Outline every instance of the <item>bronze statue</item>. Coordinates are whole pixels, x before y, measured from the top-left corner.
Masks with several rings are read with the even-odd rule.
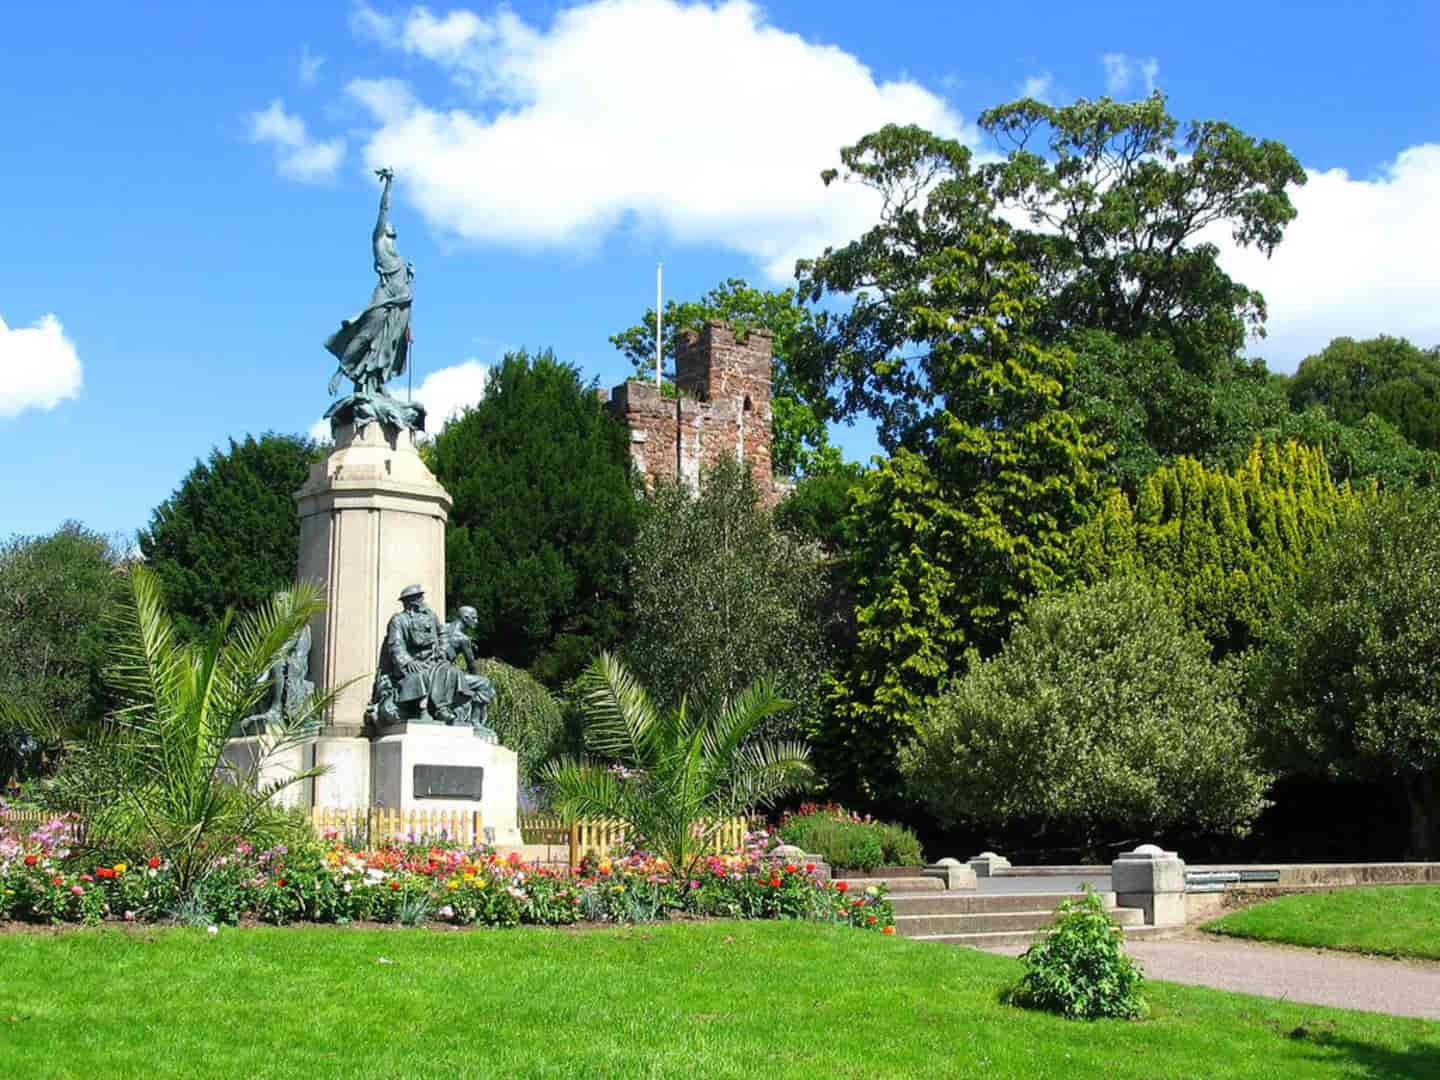
[[[462,608],[459,621],[445,626],[424,602],[424,592],[420,585],[411,585],[399,594],[404,610],[391,617],[387,627],[370,707],[365,718],[375,728],[410,721],[442,723],[453,726],[468,726],[493,739],[495,733],[484,724],[489,705],[494,699],[494,689],[489,680],[475,673],[475,657],[465,629],[476,624],[474,608]],[[467,670],[462,672],[453,661],[463,655]]]
[[[411,342],[410,324],[414,267],[402,259],[395,244],[396,230],[387,217],[394,170],[383,168],[375,171],[383,184],[379,211],[372,239],[374,267],[379,279],[366,309],[353,319],[344,320],[339,330],[325,341],[325,348],[337,359],[339,367],[329,383],[329,394],[336,394],[342,374],[353,382],[353,393],[333,403],[325,415],[336,423],[352,422],[359,431],[375,419],[391,426],[424,430],[424,408],[415,403],[396,400],[385,391],[386,383],[406,372]]]
[[[276,658],[267,675],[269,690],[265,710],[241,721],[241,735],[262,734],[283,726],[293,716],[299,715],[308,704],[314,692],[314,683],[307,678],[312,640],[310,627],[306,625],[287,642],[283,650]]]

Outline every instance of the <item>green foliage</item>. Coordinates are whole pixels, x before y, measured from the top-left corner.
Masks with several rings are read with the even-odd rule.
[[[595,650],[618,639],[625,619],[625,555],[634,535],[638,511],[631,480],[628,435],[570,365],[563,364],[547,351],[532,357],[524,352],[509,355],[489,376],[483,399],[439,434],[433,442],[432,470],[454,499],[446,534],[447,606],[473,605],[479,614],[477,651],[528,669],[547,685],[559,686],[583,667]]]
[[[898,824],[878,822],[851,814],[838,807],[802,806],[799,812],[785,816],[778,831],[783,842],[802,848],[806,853],[819,855],[833,868],[871,870],[883,866],[914,866],[924,864],[919,840],[912,831]]]
[[[914,127],[887,126],[840,151],[845,178],[878,190],[884,202],[880,223],[848,245],[799,264],[800,298],[855,294],[852,310],[826,324],[814,371],[841,386],[840,415],[866,411],[878,420],[887,449],[922,439],[932,411],[946,402],[944,360],[930,349],[928,339],[907,336],[910,308],[925,304],[936,252],[963,246],[966,237],[1005,225],[1000,212],[1028,217],[1032,229],[1012,229],[1016,258],[1038,276],[1039,304],[1032,332],[1046,343],[1061,342],[1075,327],[1103,331],[1125,342],[1161,340],[1182,369],[1204,377],[1229,367],[1249,328],[1263,321],[1263,299],[1221,271],[1215,246],[1197,239],[1208,228],[1225,224],[1238,244],[1271,253],[1295,212],[1286,190],[1305,181],[1304,170],[1280,143],[1252,139],[1225,123],[1193,122],[1182,135],[1161,94],[1140,102],[1084,101],[1056,109],[1029,98],[982,113],[979,125],[999,143],[1005,159],[978,166],[965,146]],[[821,176],[830,183],[841,170],[829,170]]]
[[[968,647],[992,653],[1003,639],[1011,619],[1028,596],[1063,582],[1069,576],[1067,535],[1083,519],[1101,454],[1060,402],[1072,367],[1068,351],[1041,347],[1028,334],[1037,303],[1035,276],[1013,257],[1013,246],[1000,228],[969,233],[958,246],[935,251],[927,258],[929,286],[906,301],[906,338],[926,344],[933,388],[943,392],[945,405],[929,418],[932,438],[923,453],[903,447],[866,474],[865,485],[853,491],[845,529],[854,542],[848,569],[857,594],[857,646],[848,668],[831,678],[832,718],[821,739],[826,776],[842,798],[867,800],[895,787],[894,748],[910,731]]]
[[[1105,910],[1098,894],[1087,887],[1084,897],[1062,901],[1056,921],[1043,940],[1029,948],[1020,958],[1026,970],[1010,999],[1024,1007],[1056,1013],[1071,1019],[1132,1018],[1143,1016],[1147,1009],[1139,991],[1144,976],[1124,950],[1124,934]]]
[[[839,450],[829,445],[826,424],[828,407],[823,385],[816,383],[811,368],[814,362],[813,342],[826,317],[796,303],[795,289],[772,291],[755,289],[741,279],[731,277],[696,301],[666,302],[662,324],[662,375],[672,379],[678,335],[685,331],[697,332],[710,320],[727,321],[741,336],[754,328],[768,331],[773,338],[772,425],[772,467],[777,476],[797,476],[821,473],[840,464]],[[611,343],[632,361],[638,378],[653,379],[655,368],[655,310],[650,308],[640,322],[611,337]]]
[[[778,692],[799,707],[766,722],[765,734],[793,736],[815,719],[827,657],[820,605],[825,582],[820,550],[778,529],[770,512],[761,505],[751,473],[727,457],[702,477],[698,495],[681,484],[660,485],[649,499],[631,562],[633,630],[624,650],[626,662],[659,701],[673,705],[686,696],[699,703],[732,700],[759,677],[773,678]]]
[[[1289,384],[1290,401],[1297,411],[1315,405],[1323,406],[1334,419],[1348,425],[1358,424],[1371,414],[1391,424],[1412,444],[1424,450],[1440,450],[1440,348],[1421,350],[1403,338],[1382,336],[1358,342],[1345,336],[1332,340],[1322,351],[1303,360]]]
[[[1297,585],[1294,612],[1271,633],[1260,668],[1263,691],[1260,714],[1279,751],[1292,763],[1340,776],[1377,777],[1403,785],[1411,807],[1411,857],[1429,859],[1440,855],[1440,625],[1440,497],[1428,491],[1394,493],[1351,514],[1327,544],[1312,555]]]
[[[618,660],[604,653],[585,673],[587,749],[606,760],[562,759],[548,765],[544,778],[557,808],[566,818],[611,817],[622,820],[655,852],[681,873],[690,871],[710,847],[713,834],[727,819],[746,814],[796,789],[810,777],[809,750],[803,743],[758,740],[750,737],[762,720],[787,708],[765,679],[710,711],[691,710],[684,699],[675,707],[661,710]]]
[[[1322,451],[1291,442],[1279,447],[1255,442],[1245,462],[1232,473],[1211,469],[1186,457],[1149,475],[1133,499],[1118,491],[1110,492],[1096,515],[1074,536],[1073,558],[1078,576],[1090,582],[1127,574],[1142,579],[1156,591],[1157,599],[1205,634],[1220,655],[1238,652],[1260,640],[1279,616],[1312,551],[1365,496],[1334,484]]]
[[[1336,484],[1349,483],[1359,489],[1373,483],[1383,490],[1428,486],[1440,479],[1440,451],[1420,449],[1407,440],[1393,425],[1372,413],[1351,424],[1334,419],[1322,406],[1312,406],[1301,412],[1288,412],[1277,422],[1261,430],[1260,439],[1277,446],[1293,439],[1303,445],[1322,448]]]
[[[1283,424],[1290,413],[1283,378],[1267,372],[1262,362],[1220,358],[1199,372],[1182,364],[1171,341],[1153,334],[1129,341],[1102,330],[1075,330],[1066,337],[1076,356],[1075,375],[1065,402],[1109,448],[1104,474],[1129,493],[1135,493],[1148,475],[1180,456],[1190,456],[1212,466],[1243,460],[1258,430]]]
[[[554,695],[529,674],[498,660],[483,659],[478,662],[478,673],[489,679],[496,688],[496,700],[488,710],[488,724],[496,731],[502,745],[517,752],[521,783],[532,787],[538,784],[543,764],[560,751],[564,736],[564,719],[562,705]]]
[[[82,724],[97,718],[105,704],[100,675],[106,656],[105,623],[119,593],[116,569],[122,557],[109,540],[72,521],[46,537],[15,537],[0,544],[0,696],[27,702],[42,715],[62,724]],[[0,719],[0,788],[14,776],[24,777],[38,769],[40,745],[31,732],[9,727]]]
[[[178,889],[184,895],[227,855],[226,842],[241,838],[262,846],[295,836],[295,822],[274,800],[283,791],[316,775],[314,771],[299,771],[282,779],[263,779],[268,762],[312,731],[332,696],[316,694],[306,707],[284,717],[284,726],[258,741],[250,764],[227,763],[223,748],[242,720],[252,714],[268,686],[267,672],[288,641],[323,608],[317,586],[302,582],[238,619],[228,611],[198,643],[183,643],[163,603],[159,578],[143,565],[128,570],[128,590],[117,611],[107,678],[119,704],[106,718],[81,726],[42,716],[32,703],[0,697],[0,718],[66,742],[63,766],[45,791],[52,808],[77,814],[93,843],[138,865],[148,853],[159,852],[172,866]]]
[[[306,481],[310,465],[322,458],[325,451],[307,438],[267,433],[257,438],[247,435],[242,443],[230,439],[228,450],[214,449],[207,463],[198,461],[171,496],[153,511],[150,523],[137,537],[141,553],[164,587],[166,602],[182,638],[198,639],[223,617],[227,609],[248,610],[261,604],[296,577],[299,545],[299,517],[293,495]]]
[[[1017,824],[1080,839],[1087,853],[1097,853],[1104,838],[1181,829],[1242,835],[1263,806],[1268,777],[1257,767],[1240,695],[1239,672],[1232,664],[1213,664],[1205,638],[1183,626],[1178,613],[1137,582],[1121,579],[1034,600],[998,657],[975,659],[927,716],[916,741],[902,749],[900,764],[914,794],[923,799],[943,823],[1002,827]]]
[[[848,463],[835,469],[801,479],[776,507],[775,518],[777,526],[799,537],[819,543],[829,555],[836,556],[847,549],[843,523],[850,506],[850,491],[864,484],[865,468],[857,463]]]

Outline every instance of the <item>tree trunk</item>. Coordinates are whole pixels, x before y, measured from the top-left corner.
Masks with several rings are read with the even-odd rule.
[[[1437,803],[1437,788],[1434,775],[1428,771],[1407,778],[1405,785],[1410,808],[1410,833],[1408,857],[1415,860],[1433,861],[1440,855],[1440,819],[1440,807]]]

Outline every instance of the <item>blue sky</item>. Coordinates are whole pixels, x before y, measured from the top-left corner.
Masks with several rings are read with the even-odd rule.
[[[320,343],[372,290],[369,238],[378,190],[369,168],[387,162],[399,172],[394,217],[402,255],[416,264],[415,378],[442,408],[477,384],[472,373],[515,347],[548,347],[609,386],[628,370],[606,339],[653,303],[655,261],[665,260],[667,296],[691,299],[730,275],[783,285],[795,258],[856,234],[874,211],[857,190],[825,190],[817,177],[840,145],[889,120],[918,122],[971,141],[977,112],[1028,89],[1056,101],[1164,89],[1178,117],[1226,118],[1252,134],[1283,140],[1312,173],[1297,222],[1274,261],[1227,254],[1233,274],[1264,289],[1272,307],[1271,338],[1252,347],[1283,371],[1335,334],[1405,333],[1424,346],[1440,342],[1440,111],[1432,80],[1440,60],[1440,5],[1290,3],[1019,5],[799,3],[683,5],[667,0],[603,0],[597,3],[422,8],[338,3],[213,5],[24,4],[7,12],[0,85],[11,121],[0,154],[6,256],[0,269],[0,534],[44,532],[70,517],[106,532],[133,534],[197,459],[232,434],[308,430],[325,407],[330,360]],[[837,433],[853,456],[869,453],[867,432]]]

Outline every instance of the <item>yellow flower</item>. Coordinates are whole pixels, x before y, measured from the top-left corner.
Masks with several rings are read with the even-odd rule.
[[[446,888],[450,890],[454,890],[459,888],[459,881],[453,878],[446,882]]]
[[[127,864],[121,862],[114,865],[114,872],[118,875],[123,875],[128,869]]]
[[[626,887],[623,885],[617,885],[613,887],[613,891],[619,893],[623,893]]]

